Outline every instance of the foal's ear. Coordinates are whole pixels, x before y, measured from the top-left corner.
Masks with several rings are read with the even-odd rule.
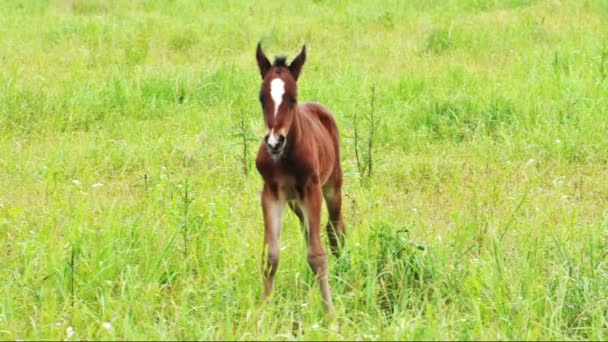
[[[306,59],[306,47],[304,44],[299,55],[293,60],[289,66],[289,69],[292,75],[297,82],[297,80],[299,75],[301,71],[303,65]]]
[[[264,79],[264,77],[267,72],[270,68],[271,66],[270,62],[262,50],[261,46],[261,42],[259,42],[257,46],[256,53],[256,57],[258,65],[262,79]]]

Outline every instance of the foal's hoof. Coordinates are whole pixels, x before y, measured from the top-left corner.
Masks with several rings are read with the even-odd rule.
[[[261,301],[261,305],[265,307],[271,306],[273,301],[274,296],[272,294],[263,294],[262,297]]]
[[[325,308],[325,319],[329,322],[335,321],[337,315],[336,314],[333,305],[326,305]]]

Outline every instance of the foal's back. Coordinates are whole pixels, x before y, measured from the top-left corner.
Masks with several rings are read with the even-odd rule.
[[[335,173],[340,171],[339,134],[336,122],[331,113],[322,105],[315,103],[305,103],[299,105],[298,109],[302,119],[303,123],[312,136],[308,137],[308,141],[303,142],[312,145],[316,150],[318,162],[319,160],[318,171],[320,174],[322,183],[324,183]]]
[[[317,120],[326,129],[330,136],[333,144],[336,148],[336,150],[339,150],[339,137],[337,125],[331,113],[323,106],[317,103],[305,103],[300,105],[299,106],[299,110],[302,115],[310,120]]]

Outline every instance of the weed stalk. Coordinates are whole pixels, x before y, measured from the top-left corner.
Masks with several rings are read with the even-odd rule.
[[[371,86],[370,109],[368,119],[368,128],[369,128],[367,136],[367,150],[365,154],[360,153],[360,149],[358,119],[357,111],[356,110],[353,119],[354,133],[355,155],[358,173],[360,174],[361,179],[365,178],[369,179],[372,177],[373,157],[373,148],[374,136],[377,124],[376,120],[374,116],[375,110],[375,86]]]
[[[233,135],[240,140],[238,141],[242,146],[242,154],[240,158],[242,163],[242,168],[244,173],[246,177],[248,177],[249,165],[250,151],[248,145],[250,141],[254,141],[255,138],[249,129],[244,118],[244,115],[241,111],[241,118],[237,127],[236,126],[237,132]]]
[[[182,200],[183,198],[183,212],[182,233],[184,248],[183,252],[184,254],[184,258],[186,258],[188,254],[189,236],[189,226],[188,228],[189,220],[189,207],[192,202],[192,199],[189,194],[189,189],[188,180],[186,180],[184,184],[184,190]]]

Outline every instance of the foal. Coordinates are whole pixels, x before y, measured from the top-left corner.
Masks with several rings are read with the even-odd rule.
[[[339,138],[337,126],[330,112],[319,104],[309,103],[297,104],[297,80],[306,58],[306,46],[288,66],[284,57],[277,57],[272,65],[258,44],[256,54],[257,61],[263,82],[260,91],[260,100],[263,110],[267,132],[257,154],[256,166],[264,182],[261,198],[265,224],[264,247],[265,260],[261,260],[265,286],[264,299],[270,295],[274,287],[274,278],[279,264],[279,239],[285,205],[287,203],[297,216],[306,235],[307,247],[307,260],[319,283],[326,313],[333,313],[333,306],[328,279],[328,260],[321,241],[321,220],[322,198],[325,198],[329,216],[329,221],[326,227],[333,255],[339,256],[339,249],[343,243],[345,234],[341,211],[341,197],[342,175],[339,153]]]

